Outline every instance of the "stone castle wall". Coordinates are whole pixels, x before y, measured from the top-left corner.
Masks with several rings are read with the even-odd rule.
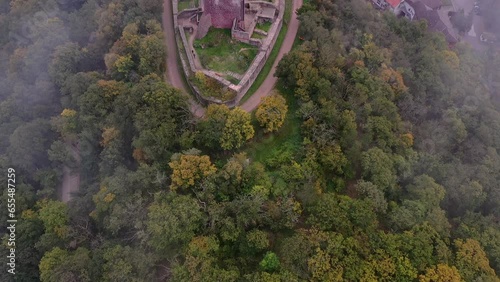
[[[190,70],[193,72],[197,71],[196,70],[193,55],[188,48],[185,47],[188,46],[189,46],[188,43],[185,33],[184,27],[180,26],[178,28],[182,41],[184,48],[186,58],[187,57],[189,64]]]
[[[247,71],[241,79],[239,84],[235,85],[231,83],[224,78],[219,76],[214,72],[207,70],[203,70],[204,74],[217,80],[225,86],[237,92],[236,98],[228,101],[222,101],[214,98],[204,97],[197,87],[188,82],[189,87],[193,93],[202,104],[206,105],[212,103],[225,104],[230,107],[237,106],[242,98],[247,92],[264,66],[273,48],[282,27],[285,7],[285,0],[279,0],[278,9],[279,13],[276,19],[267,33],[267,37],[262,43],[260,40],[251,38],[249,43],[255,45],[260,45],[260,50]],[[178,26],[177,13],[178,15],[177,0],[172,0],[174,19],[174,28],[179,38],[182,43],[178,45],[181,60],[186,77],[189,78],[196,70],[192,53],[184,46],[189,46],[187,40],[183,26]],[[204,0],[202,6],[206,7],[207,1],[217,1],[215,0]],[[229,28],[233,29],[233,22],[234,18],[232,18]],[[232,0],[218,0],[221,1],[234,1]],[[240,0],[243,6],[243,0]],[[242,5],[242,12],[244,8]]]
[[[239,90],[234,102],[231,106],[236,106],[244,96],[255,81],[255,80],[267,61],[268,58],[275,44],[280,31],[282,27],[285,8],[285,0],[279,0],[278,8],[279,10],[278,16],[268,32],[268,36],[262,44],[260,50],[260,51],[243,77],[240,82],[238,86]]]
[[[238,20],[234,19],[231,31],[231,34],[232,38],[233,38],[246,43],[249,43],[251,35],[250,34],[248,31],[244,31],[240,30],[237,26],[237,21]]]

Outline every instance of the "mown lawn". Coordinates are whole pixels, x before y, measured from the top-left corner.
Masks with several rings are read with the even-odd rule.
[[[269,31],[272,25],[272,23],[270,22],[265,22],[263,23],[258,23],[256,26],[256,28],[267,32]]]
[[[220,72],[230,71],[240,74],[244,74],[252,62],[258,52],[257,48],[251,45],[239,42],[231,38],[231,31],[228,29],[220,29],[210,28],[208,34],[203,38],[194,42],[194,46],[200,58],[201,64],[208,69]]]

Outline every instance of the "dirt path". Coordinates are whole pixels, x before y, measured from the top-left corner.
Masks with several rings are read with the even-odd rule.
[[[59,192],[59,197],[61,201],[66,203],[70,201],[72,197],[72,194],[76,193],[79,189],[80,183],[80,175],[79,171],[75,171],[65,165],[63,168],[63,178],[61,188]],[[78,145],[74,145],[70,143],[66,143],[66,144],[72,155],[76,161],[78,167],[80,163],[80,158],[79,149]]]
[[[168,82],[174,87],[183,90],[184,93],[189,93],[184,83],[182,75],[182,69],[179,64],[177,58],[177,50],[173,20],[173,11],[172,4],[171,0],[164,0],[164,7],[163,18],[162,18],[165,35],[165,39],[167,47],[167,56],[166,61],[167,71],[166,73]],[[190,109],[193,114],[197,117],[201,117],[205,114],[205,109],[190,97],[189,101],[190,105]]]
[[[259,105],[262,98],[270,94],[273,89],[275,84],[277,81],[277,77],[274,76],[277,66],[279,62],[286,53],[290,52],[296,36],[298,30],[299,24],[295,11],[302,6],[303,0],[294,0],[293,4],[292,13],[291,19],[288,25],[288,29],[284,40],[280,50],[277,57],[272,66],[272,68],[268,75],[264,81],[254,94],[245,102],[240,106],[244,111],[251,112]]]

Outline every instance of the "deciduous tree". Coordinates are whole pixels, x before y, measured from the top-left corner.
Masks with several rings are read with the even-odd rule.
[[[164,193],[160,193],[155,196],[155,200],[151,205],[148,210],[147,230],[150,237],[148,241],[149,245],[155,249],[159,253],[169,256],[175,254],[174,250],[178,251],[183,245],[191,240],[202,226],[202,222],[204,217],[197,200],[189,196],[183,195],[178,196],[173,194],[166,197]]]
[[[286,116],[288,109],[285,98],[284,97],[276,93],[270,96],[264,97],[255,114],[257,119],[262,127],[264,127],[266,132],[271,132],[276,131],[282,126]]]
[[[254,129],[251,122],[250,114],[238,107],[236,107],[230,111],[225,124],[220,141],[220,144],[222,148],[227,150],[236,149],[240,147],[247,141],[253,137],[254,133]]]
[[[450,266],[446,264],[438,264],[438,265],[431,267],[427,269],[425,274],[419,276],[419,281],[422,282],[459,282],[463,281],[458,271],[455,266]]]
[[[179,188],[184,189],[192,188],[197,184],[204,179],[208,177],[216,172],[216,168],[211,162],[209,156],[203,155],[204,156],[192,155],[183,155],[178,156],[174,156],[173,160],[168,164],[173,171],[171,176],[172,182],[170,189],[174,191]]]

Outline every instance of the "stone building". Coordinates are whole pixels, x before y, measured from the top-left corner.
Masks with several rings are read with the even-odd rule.
[[[202,0],[201,3],[201,7],[203,11],[204,15],[211,17],[211,25],[216,28],[220,28],[231,29],[233,25],[233,21],[235,20],[238,22],[244,20],[245,14],[245,0]]]

